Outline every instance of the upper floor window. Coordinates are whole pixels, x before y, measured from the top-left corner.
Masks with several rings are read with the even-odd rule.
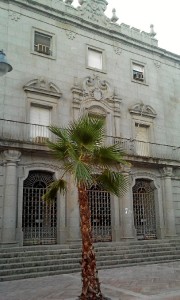
[[[105,62],[104,51],[101,49],[94,47],[88,46],[87,49],[87,66],[88,68],[96,70],[101,72],[105,72]]]
[[[33,42],[32,49],[34,54],[37,54],[46,57],[51,58],[55,58],[55,38],[54,34],[49,33],[38,29],[33,28]]]
[[[33,141],[38,143],[42,143],[46,141],[47,138],[49,138],[50,132],[48,128],[49,124],[50,126],[51,118],[51,108],[43,107],[41,106],[31,105],[30,110],[30,121],[31,125],[30,130],[30,136]]]
[[[52,36],[47,35],[37,31],[35,31],[34,42],[34,51],[47,55],[52,55],[51,45],[52,37]]]
[[[133,79],[138,81],[142,81],[143,82],[145,78],[144,73],[145,73],[144,71],[144,67],[143,65],[139,65],[135,63],[133,63]]]
[[[147,65],[144,63],[143,63],[136,61],[132,60],[131,63],[131,80],[134,82],[136,82],[141,84],[148,85],[148,80],[147,76],[148,78]]]

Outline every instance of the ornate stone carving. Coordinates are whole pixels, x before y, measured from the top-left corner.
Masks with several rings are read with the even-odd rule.
[[[76,33],[72,31],[66,30],[66,34],[68,38],[72,40],[76,37]]]
[[[18,162],[20,160],[21,152],[16,150],[5,150],[3,153],[5,160],[9,162]]]
[[[20,13],[15,12],[13,11],[9,11],[9,15],[11,19],[11,20],[18,21],[19,20],[21,16]]]
[[[100,80],[100,78],[99,77],[94,75],[93,77],[89,76],[86,78],[85,79],[83,83],[83,94],[84,98],[93,98],[98,101],[103,100],[113,100],[113,97],[114,95],[109,83],[105,80]]]
[[[150,106],[149,105],[145,105],[142,103],[138,103],[134,105],[129,109],[129,110],[131,114],[137,114],[143,116],[152,117],[150,118],[155,118],[157,114],[154,109]]]
[[[171,167],[164,167],[163,170],[163,172],[162,172],[165,177],[172,177],[173,175],[173,168]]]
[[[118,21],[119,18],[116,16],[116,10],[117,9],[113,8],[112,13],[113,14],[111,18],[111,20],[114,24],[115,23]]]
[[[121,100],[118,95],[116,89],[112,89],[111,85],[105,80],[101,80],[98,76],[94,75],[95,76],[88,76],[82,81],[77,78],[74,78],[74,86],[72,87],[73,99],[73,103],[74,115],[76,110],[76,116],[83,113],[85,109],[91,112],[95,112],[99,111],[101,115],[105,115],[108,113],[113,113],[115,117],[120,118],[120,106]]]
[[[71,5],[73,2],[73,0],[65,0],[65,3],[69,5]]]
[[[60,98],[62,94],[61,94],[60,90],[54,83],[50,82],[49,83],[45,77],[41,77],[37,79],[35,79],[30,81],[23,87],[25,91],[35,92],[37,93],[49,95],[53,96],[57,98]]]
[[[154,61],[154,66],[155,64],[156,68],[160,68],[161,64],[159,61],[155,60]]]
[[[122,53],[122,49],[120,47],[114,46],[114,50],[117,55],[120,55]]]
[[[81,6],[80,8],[79,6],[79,11],[82,17],[90,20],[97,23],[102,23],[107,26],[110,21],[110,19],[106,17],[104,13],[106,9],[108,2],[105,0],[80,0],[79,3]]]

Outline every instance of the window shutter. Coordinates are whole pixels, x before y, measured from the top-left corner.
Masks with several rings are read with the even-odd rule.
[[[143,73],[144,71],[144,66],[133,64],[133,70],[139,72]]]
[[[150,152],[149,145],[149,128],[150,127],[139,124],[136,124],[136,153],[141,156],[149,156]]]
[[[102,52],[91,49],[88,49],[88,66],[94,68],[101,69],[102,71]]]
[[[31,137],[49,137],[49,131],[47,127],[48,126],[49,126],[51,121],[50,118],[50,109],[41,107],[31,106],[30,113],[30,123],[32,124],[31,127]]]

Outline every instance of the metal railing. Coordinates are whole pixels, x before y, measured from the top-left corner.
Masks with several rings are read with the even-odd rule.
[[[49,131],[48,127],[41,125],[27,123],[23,122],[19,122],[10,120],[0,119],[0,139],[5,140],[37,144],[41,144],[41,145],[45,144],[47,140],[55,141],[56,137]],[[119,143],[127,155],[147,158],[160,159],[169,159],[173,160],[180,161],[180,147],[169,145],[154,143],[149,143],[133,139],[129,139],[117,137],[108,137],[108,139]]]

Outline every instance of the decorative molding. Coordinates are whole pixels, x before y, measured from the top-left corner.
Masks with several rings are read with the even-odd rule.
[[[4,159],[8,162],[12,162],[16,163],[16,162],[20,161],[21,152],[16,150],[5,150],[3,153]]]
[[[41,77],[37,79],[34,79],[30,81],[23,87],[24,89],[24,91],[33,92],[31,93],[45,94],[53,97],[60,98],[62,94],[60,90],[54,83],[50,82],[49,83],[45,77]]]
[[[12,19],[10,20],[17,21],[21,18],[21,14],[13,11],[9,11],[9,17]]]
[[[71,90],[73,94],[73,109],[76,110],[83,111],[87,109],[90,111],[94,111],[101,110],[101,115],[104,115],[108,113],[112,113],[116,117],[120,117],[120,106],[121,100],[117,93],[116,88],[113,89],[108,81],[100,79],[96,74],[91,77],[90,75],[82,80],[80,80],[77,78],[74,79],[74,85]]]
[[[61,166],[57,166],[57,162],[55,166],[49,159],[48,162],[49,163],[45,163],[37,161],[30,163],[25,164],[21,165],[26,169],[33,170],[35,169],[38,170],[42,169],[47,170],[47,169],[53,171],[58,171],[58,172],[62,170],[62,167]]]
[[[113,47],[116,54],[119,55],[122,53],[122,49],[119,47],[115,46]]]
[[[172,177],[173,175],[173,168],[171,167],[164,167],[162,170],[162,175],[163,173],[164,177]]]
[[[142,103],[138,103],[134,105],[129,109],[129,112],[132,114],[136,114],[147,117],[155,118],[157,115],[156,111],[150,106],[149,105],[145,105]]]
[[[157,61],[158,60],[154,60],[154,66],[155,64],[156,68],[160,68],[161,66],[161,62]]]
[[[161,183],[160,178],[159,178],[154,174],[150,172],[144,171],[145,172],[141,171],[134,171],[136,172],[131,172],[132,177],[133,181],[133,187],[135,184],[136,179],[141,179],[139,178],[146,179],[151,179],[153,181],[156,188],[160,188],[161,187]]]
[[[66,4],[71,5],[72,4],[74,0],[65,0],[65,2]]]
[[[89,98],[93,98],[97,101],[107,100],[108,101],[113,101],[114,99],[114,94],[111,88],[109,83],[105,80],[101,80],[99,77],[99,76],[94,75],[93,77],[89,76],[84,79],[83,84],[83,93],[84,99]]]
[[[68,38],[69,39],[73,40],[76,36],[76,33],[72,31],[66,30],[66,34]]]
[[[85,0],[87,1],[80,0],[79,3],[81,5],[78,9],[81,16],[82,17],[93,22],[95,22],[101,24],[105,26],[109,26],[107,25],[110,24],[110,19],[107,17],[106,17],[104,13],[106,9],[108,2],[105,0]]]

